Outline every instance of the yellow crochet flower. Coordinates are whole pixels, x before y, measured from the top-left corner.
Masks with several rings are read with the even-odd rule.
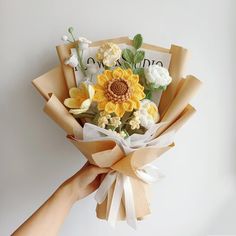
[[[64,101],[64,105],[69,108],[72,108],[68,111],[71,113],[75,115],[80,114],[87,111],[89,108],[92,102],[93,97],[95,92],[93,86],[82,82],[78,88],[76,87],[71,88],[69,91],[70,98],[65,99]]]
[[[144,88],[139,82],[139,76],[134,74],[131,69],[124,70],[118,67],[114,71],[106,70],[101,74],[97,76],[97,83],[94,88],[95,88],[95,94],[93,100],[97,102],[99,110],[103,110],[109,113],[115,113],[117,116],[122,117],[126,111],[130,112],[134,109],[139,109],[140,105],[140,101],[145,97]]]
[[[96,55],[96,59],[101,62],[103,62],[103,64],[109,67],[115,66],[116,63],[118,59],[120,59],[122,52],[118,45],[115,44],[111,42],[106,42],[99,48]]]

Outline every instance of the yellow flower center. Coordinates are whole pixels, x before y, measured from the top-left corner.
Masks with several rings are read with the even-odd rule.
[[[150,106],[147,111],[148,111],[149,115],[151,115],[154,120],[157,115],[157,110],[154,106],[150,105]]]
[[[131,90],[127,80],[126,80],[122,78],[117,78],[119,79],[113,79],[108,82],[106,88],[105,93],[108,100],[111,101],[115,103],[121,103],[126,101],[130,98],[131,94]]]

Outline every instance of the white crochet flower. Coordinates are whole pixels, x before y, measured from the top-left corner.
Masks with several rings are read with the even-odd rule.
[[[78,38],[79,44],[79,48],[82,50],[84,50],[88,48],[90,46],[88,45],[92,43],[92,42],[86,38],[84,37],[80,37]]]
[[[102,128],[103,128],[107,127],[105,126],[108,125],[110,117],[111,118],[110,114],[104,111],[102,113],[101,111],[99,115],[101,116],[98,118],[98,126]]]
[[[111,117],[111,115],[105,111],[103,111],[99,113],[101,117],[102,116],[103,116],[107,118],[108,119],[112,118]]]
[[[98,119],[98,126],[102,128],[106,128],[105,127],[108,123],[108,119],[104,116],[100,117]]]
[[[141,122],[139,117],[139,113],[137,111],[133,113],[134,116],[129,122],[130,125],[132,130],[139,129],[140,128],[140,124]]]
[[[66,64],[64,65],[68,65],[74,68],[79,65],[78,64],[78,62],[79,64],[78,59],[75,55],[71,55],[73,56],[70,56],[70,58],[66,59],[64,63]]]
[[[150,84],[154,85],[156,88],[168,86],[171,83],[172,79],[169,74],[168,70],[165,68],[158,65],[150,65],[149,67],[144,70],[145,75],[147,83]]]
[[[110,121],[110,125],[114,127],[115,128],[116,128],[121,125],[120,117],[111,117],[109,121]]]
[[[157,123],[160,118],[158,111],[158,109],[155,103],[148,99],[144,99],[141,101],[141,105],[140,109],[135,112],[135,116],[138,117],[140,121],[140,125],[147,129],[149,129],[153,124]]]

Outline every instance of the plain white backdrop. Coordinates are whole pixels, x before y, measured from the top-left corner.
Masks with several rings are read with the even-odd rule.
[[[127,35],[131,37],[142,32],[145,42],[167,47],[172,43],[189,48],[190,54],[186,69],[186,74],[193,74],[204,82],[204,87],[192,102],[199,112],[194,117],[177,135],[175,148],[161,157],[156,163],[166,175],[165,179],[153,185],[152,215],[140,223],[136,233],[124,223],[119,223],[114,230],[106,222],[95,219],[95,202],[92,196],[79,202],[74,206],[61,230],[60,236],[89,236],[122,235],[127,236],[138,235],[185,236],[236,235],[236,186],[235,107],[235,64],[236,20],[235,16],[236,0],[150,0],[140,1],[122,0],[118,1],[106,0],[63,0],[42,0],[38,1],[26,0],[0,0],[0,52],[1,56],[0,71],[0,192],[0,236],[9,235],[46,200],[61,183],[77,171],[84,164],[84,159],[65,137],[65,133],[42,112],[44,101],[31,84],[31,80],[48,71],[59,63],[54,46],[61,43],[60,38],[69,26],[74,26],[80,36],[95,40]]]

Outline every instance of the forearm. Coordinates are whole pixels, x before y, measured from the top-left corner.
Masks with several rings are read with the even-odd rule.
[[[99,175],[106,173],[110,171],[110,169],[101,168],[91,165],[85,164],[83,168],[78,172],[62,184],[50,198],[24,223],[11,235],[14,236],[50,236],[54,236],[58,234],[60,227],[72,206],[76,201],[81,199],[87,196],[96,190],[100,183],[100,179]]]
[[[41,235],[53,236],[57,235],[60,228],[64,220],[71,208],[73,204],[76,200],[76,197],[70,185],[66,184],[61,186],[32,216],[15,231],[12,235],[15,236],[43,236]]]

